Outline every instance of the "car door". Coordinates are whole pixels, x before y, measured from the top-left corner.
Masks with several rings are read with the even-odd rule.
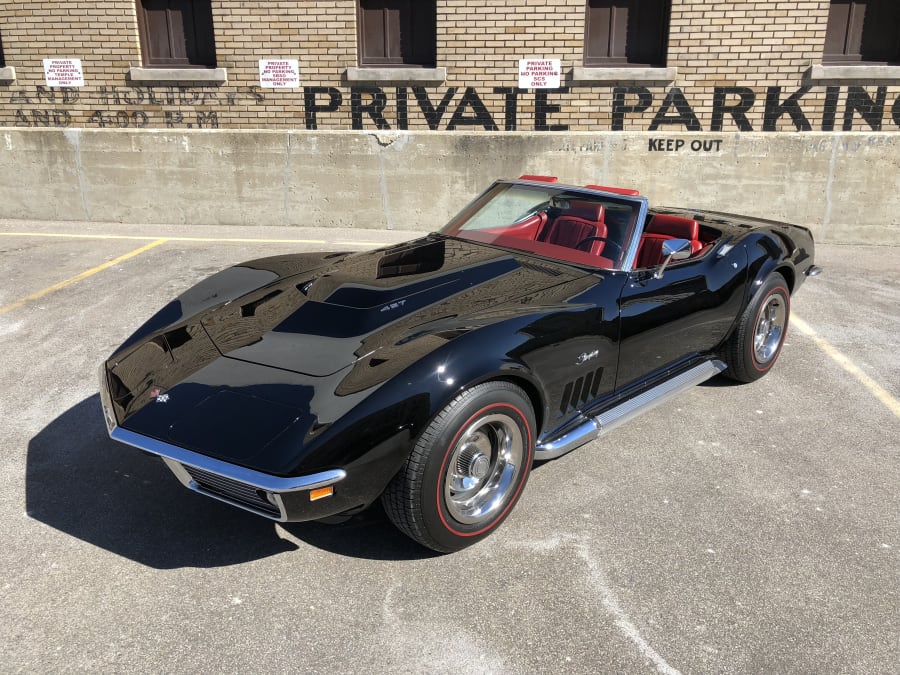
[[[743,246],[726,247],[711,250],[699,258],[670,263],[659,280],[652,277],[656,268],[633,270],[623,288],[619,303],[620,323],[620,350],[616,384],[617,391],[690,356],[710,351],[717,347],[727,335],[743,305],[747,276],[747,255]]]

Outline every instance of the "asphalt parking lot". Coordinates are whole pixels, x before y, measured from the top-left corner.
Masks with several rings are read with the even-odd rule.
[[[587,447],[536,468],[514,513],[492,537],[455,555],[433,556],[396,532],[377,508],[344,525],[274,524],[182,489],[161,462],[108,440],[100,414],[96,374],[99,362],[155,310],[198,279],[240,260],[295,250],[366,248],[407,238],[411,233],[283,228],[191,228],[0,221],[0,421],[0,672],[461,672],[829,672],[896,673],[900,663],[900,274],[897,248],[820,245],[816,261],[825,269],[793,298],[795,318],[779,363],[769,376],[751,385],[735,386],[713,379]]]

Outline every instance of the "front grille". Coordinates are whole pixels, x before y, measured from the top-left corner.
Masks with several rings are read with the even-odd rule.
[[[188,465],[182,465],[184,469],[190,476],[196,485],[196,490],[221,499],[277,518],[281,516],[280,509],[268,501],[259,489],[238,481]]]

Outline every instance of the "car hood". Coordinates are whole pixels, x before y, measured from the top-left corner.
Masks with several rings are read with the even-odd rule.
[[[584,275],[582,271],[561,265],[525,263],[503,250],[445,237],[431,237],[390,249],[348,256],[311,273],[292,275],[203,313],[199,322],[219,352],[226,357],[324,378],[382,349],[396,348],[412,337],[458,324],[461,317]]]

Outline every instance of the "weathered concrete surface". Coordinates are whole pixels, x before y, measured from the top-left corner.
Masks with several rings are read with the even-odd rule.
[[[0,218],[203,225],[287,225],[427,230],[436,229],[494,178],[546,172],[574,184],[597,183],[638,187],[656,204],[711,208],[810,225],[820,241],[900,244],[900,133],[761,133],[749,134],[629,133],[469,133],[225,131],[2,129],[0,133]]]
[[[825,273],[807,281],[793,299],[793,317],[784,351],[771,374],[751,385],[732,386],[717,377],[567,456],[535,468],[521,499],[507,521],[489,539],[457,554],[434,557],[399,533],[377,508],[339,527],[308,523],[277,524],[191,493],[159,461],[107,438],[97,395],[97,366],[122,340],[176,294],[222,267],[247,259],[296,251],[339,250],[402,240],[402,232],[302,228],[118,225],[0,221],[0,309],[160,238],[167,242],[0,315],[0,556],[0,673],[188,673],[192,672],[427,673],[538,673],[847,673],[896,675],[900,656],[900,499],[900,419],[845,367],[852,363],[895,398],[900,396],[900,266],[887,264],[900,248],[822,245],[815,256]],[[795,320],[800,318],[849,361],[839,365]]]

